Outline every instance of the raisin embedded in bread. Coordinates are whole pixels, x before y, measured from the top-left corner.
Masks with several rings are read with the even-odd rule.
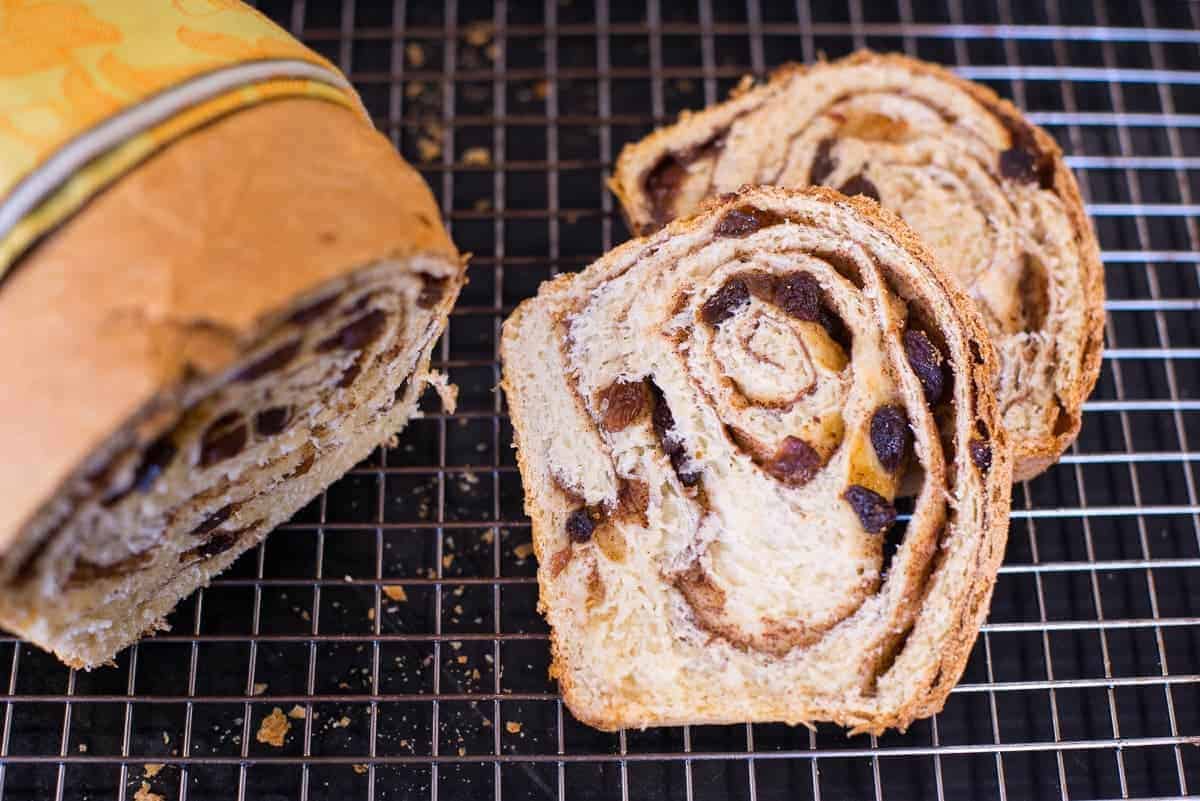
[[[645,233],[677,216],[692,213],[702,198],[747,184],[822,185],[873,198],[903,218],[922,238],[940,265],[961,280],[980,310],[999,357],[998,397],[1015,449],[1016,478],[1031,478],[1053,463],[1079,432],[1082,405],[1098,378],[1102,342],[1103,280],[1099,251],[1073,177],[1053,139],[987,88],[964,80],[939,67],[900,56],[862,52],[836,62],[781,68],[768,83],[656,132],[623,150],[611,183],[634,230]]]
[[[697,214],[614,250],[580,273],[548,282],[505,323],[502,341],[504,376],[539,567],[541,606],[552,629],[553,667],[568,706],[579,719],[599,728],[750,721],[830,722],[877,733],[938,711],[961,673],[989,601],[1007,531],[1011,457],[994,397],[996,360],[977,311],[903,223],[871,201],[817,188],[801,191],[759,186],[721,197]]]
[[[0,286],[0,316],[9,335],[0,340],[0,373],[6,377],[0,416],[0,624],[81,668],[101,664],[143,634],[161,628],[168,611],[406,424],[431,376],[429,357],[464,279],[464,265],[442,227],[434,200],[419,175],[401,160],[389,143],[351,111],[315,100],[285,100],[243,110],[175,143],[109,189],[14,268]]]

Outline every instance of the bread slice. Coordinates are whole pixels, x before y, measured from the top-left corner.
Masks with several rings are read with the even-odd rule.
[[[858,731],[880,732],[937,712],[960,675],[986,611],[1007,535],[1011,456],[993,394],[997,365],[979,314],[904,223],[872,201],[817,188],[800,191],[758,186],[720,197],[692,216],[617,248],[578,274],[559,276],[518,308],[503,326],[503,375],[539,565],[540,605],[552,629],[553,667],[568,706],[578,719],[599,728],[754,721],[833,721]],[[895,498],[913,495],[911,519],[896,524]]]
[[[0,338],[0,452],[0,624],[79,667],[98,666],[143,634],[163,627],[166,613],[405,424],[431,375],[429,355],[464,279],[464,263],[447,237],[429,189],[386,140],[352,111],[316,100],[276,101],[233,114],[173,144],[108,190],[16,266],[0,287],[0,314],[7,336]]]
[[[860,52],[839,61],[781,67],[765,85],[736,93],[729,101],[690,115],[623,149],[611,182],[633,230],[645,233],[677,216],[691,214],[704,197],[748,184],[827,185],[849,194],[866,194],[899,215],[919,234],[942,266],[961,280],[980,310],[1000,357],[997,397],[1015,448],[1015,478],[1028,479],[1049,467],[1074,440],[1080,428],[1082,405],[1097,380],[1101,362],[1104,288],[1099,251],[1075,182],[1053,139],[989,89],[957,77],[940,67],[901,56]]]

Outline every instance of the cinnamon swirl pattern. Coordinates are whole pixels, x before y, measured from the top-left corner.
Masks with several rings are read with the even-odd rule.
[[[622,151],[612,183],[633,229],[645,233],[680,215],[692,213],[703,198],[747,184],[826,185],[849,195],[867,195],[902,217],[917,232],[942,266],[962,282],[979,309],[1000,358],[997,391],[1005,424],[1014,440],[1017,478],[1029,478],[1047,468],[1075,438],[1081,424],[1081,406],[1097,380],[1102,343],[1103,281],[1099,252],[1074,179],[1053,139],[987,88],[959,79],[944,69],[900,56],[863,52],[837,62],[783,68],[767,83],[658,131]]]
[[[938,710],[961,672],[989,599],[1006,534],[1011,458],[992,391],[997,365],[978,314],[903,224],[872,202],[822,189],[797,191],[751,187],[712,202],[698,215],[615,249],[582,272],[548,282],[504,324],[504,377],[539,564],[541,604],[553,631],[554,671],[573,714],[597,728],[736,721],[833,721],[866,732],[901,726]]]

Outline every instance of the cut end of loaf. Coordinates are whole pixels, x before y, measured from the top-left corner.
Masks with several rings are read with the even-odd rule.
[[[0,563],[0,623],[75,667],[90,668],[109,663],[115,654],[147,633],[166,628],[166,616],[180,599],[201,587],[384,441],[404,427],[426,385],[434,385],[452,402],[453,388],[429,370],[430,352],[464,280],[463,263],[433,254],[369,264],[341,280],[322,286],[286,310],[268,317],[257,336],[233,361],[166,392],[156,404],[119,431],[87,461],[30,523]]]

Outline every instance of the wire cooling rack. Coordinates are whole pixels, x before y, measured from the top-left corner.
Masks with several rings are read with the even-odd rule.
[[[623,799],[1088,799],[1200,797],[1200,516],[1193,443],[1200,434],[1200,7],[1196,2],[1042,3],[1015,0],[764,5],[716,2],[629,8],[600,0],[551,0],[541,3],[262,2],[258,6],[349,72],[376,120],[431,183],[461,249],[473,252],[468,285],[435,358],[461,388],[457,414],[432,413],[410,425],[396,449],[380,450],[171,616],[172,631],[128,650],[112,668],[77,674],[12,638],[0,639],[0,793],[3,799]],[[686,109],[720,99],[746,72],[758,76],[784,60],[839,56],[859,46],[901,51],[952,65],[1012,98],[1058,138],[1080,180],[1103,247],[1109,297],[1104,368],[1076,446],[1050,473],[1014,489],[1011,537],[988,622],[946,711],[900,735],[847,737],[837,727],[710,726],[602,734],[574,722],[547,678],[547,631],[536,611],[535,565],[498,382],[496,337],[503,317],[550,274],[578,268],[628,235],[602,182],[620,146]],[[291,725],[280,747],[258,741],[259,726],[277,707]]]

